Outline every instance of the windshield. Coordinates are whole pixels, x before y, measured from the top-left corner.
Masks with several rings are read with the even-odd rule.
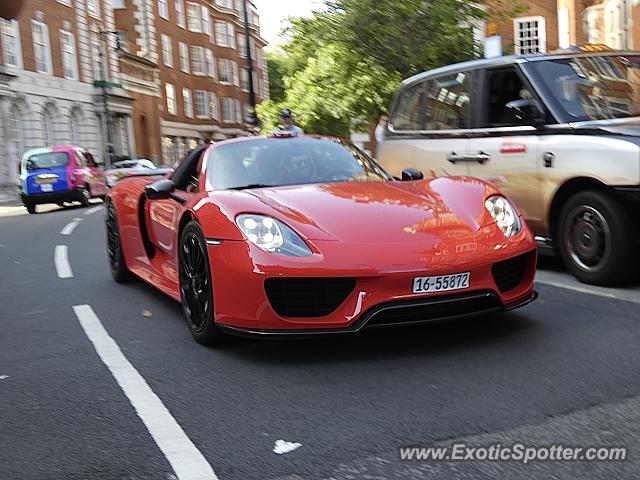
[[[27,170],[48,169],[67,166],[69,162],[69,158],[67,152],[48,152],[50,153],[45,153],[33,155],[27,158],[26,165]]]
[[[215,189],[233,189],[317,183],[391,180],[391,178],[376,162],[352,145],[339,143],[337,139],[306,137],[293,138],[264,138],[221,145],[214,149],[208,163],[208,179]]]
[[[566,117],[561,120],[567,122],[621,118],[640,115],[640,56],[628,55],[614,55],[610,56],[590,56],[531,62],[530,67],[536,72],[538,79],[545,88],[547,97],[552,99]]]

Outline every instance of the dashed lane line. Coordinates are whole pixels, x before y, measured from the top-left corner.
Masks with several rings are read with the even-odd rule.
[[[69,278],[73,278],[73,273],[69,262],[68,255],[68,246],[64,245],[56,245],[54,251],[54,263],[57,274],[59,278],[64,279]]]
[[[103,205],[98,205],[98,206],[90,208],[84,212],[85,215],[89,215],[94,213],[102,209],[103,207]]]
[[[71,235],[75,229],[82,220],[82,218],[75,218],[70,222],[64,226],[60,233],[62,235]]]
[[[72,307],[83,329],[102,361],[108,368],[134,408],[158,446],[171,465],[178,480],[218,480],[210,464],[195,446],[159,398],[152,390],[143,377],[128,360],[112,337],[108,333],[89,304]]]

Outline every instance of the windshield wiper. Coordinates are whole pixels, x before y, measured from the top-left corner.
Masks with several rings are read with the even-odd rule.
[[[275,185],[259,184],[251,184],[247,185],[228,188],[228,190],[242,190],[246,189],[263,188],[273,187]]]

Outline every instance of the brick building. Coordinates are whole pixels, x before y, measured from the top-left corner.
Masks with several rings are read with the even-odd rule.
[[[135,90],[130,83],[124,87],[135,96],[134,113],[138,151],[143,152],[160,150],[166,164],[175,161],[189,149],[202,142],[227,138],[246,134],[245,120],[248,102],[248,77],[246,67],[246,42],[242,0],[113,0],[117,30],[124,32],[123,47],[128,54],[122,57],[121,69],[126,72],[125,82],[138,83]],[[258,102],[268,97],[268,83],[265,60],[262,50],[266,43],[259,35],[259,16],[251,2],[247,2],[249,7],[250,45],[254,66],[253,78]],[[144,87],[131,77],[139,77],[143,72],[145,76]],[[158,100],[158,108],[152,110],[150,97]]]
[[[565,48],[575,44],[592,43],[604,44],[616,49],[640,49],[640,0],[541,0],[534,2],[507,3],[507,7],[517,5],[522,9],[515,18],[486,22],[485,35],[498,35],[502,37],[503,50],[505,54],[547,53],[560,48]]]
[[[242,0],[26,0],[17,20],[1,21],[0,36],[0,188],[15,185],[17,165],[23,152],[32,147],[71,143],[87,146],[99,160],[114,160],[121,157],[145,157],[160,163],[171,163],[196,143],[247,134],[243,116],[248,102]],[[258,16],[255,7],[248,1],[254,77],[258,101],[268,97],[268,79],[262,50],[266,42],[260,37]]]

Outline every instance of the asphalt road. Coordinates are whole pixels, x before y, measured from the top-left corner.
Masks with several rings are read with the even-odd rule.
[[[124,286],[113,283],[107,268],[101,203],[88,209],[52,207],[37,215],[22,215],[18,206],[0,209],[0,479],[171,479],[272,480],[555,478],[640,479],[640,287],[601,289],[583,286],[569,278],[555,260],[543,260],[538,285],[540,300],[516,312],[401,330],[366,332],[360,335],[330,339],[283,341],[235,340],[217,349],[199,346],[190,337],[179,305],[140,281]],[[449,445],[459,440],[471,445],[524,443],[529,445],[623,446],[629,449],[625,462],[540,462],[528,465],[512,462],[404,462],[399,459],[399,446]],[[87,304],[130,364],[126,369],[100,355],[72,307]],[[192,472],[177,472],[173,462],[187,454],[162,450],[157,439],[180,437],[214,474],[207,475],[197,461]],[[297,449],[280,455],[273,452],[277,440],[301,444]],[[122,379],[135,371],[150,390],[136,389]],[[53,262],[57,246],[67,246],[69,273],[64,279],[64,249],[58,248],[58,266]],[[160,427],[148,418],[157,414]]]

